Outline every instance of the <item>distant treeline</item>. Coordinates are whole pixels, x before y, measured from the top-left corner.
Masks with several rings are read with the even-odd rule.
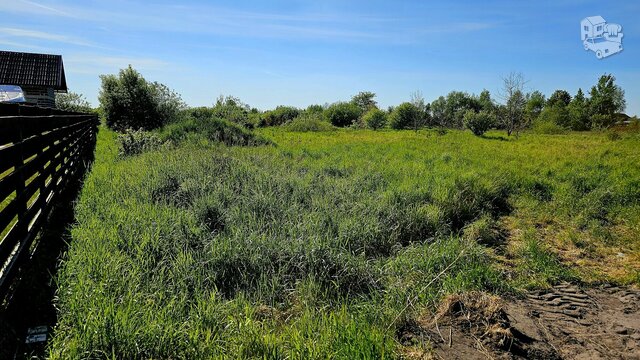
[[[574,97],[567,90],[556,90],[548,98],[539,91],[524,92],[526,81],[520,73],[512,73],[502,79],[503,83],[499,94],[494,98],[488,90],[484,90],[478,95],[460,91],[453,91],[428,103],[419,91],[411,94],[410,101],[383,110],[378,106],[375,92],[363,91],[353,96],[350,100],[322,105],[311,105],[304,109],[288,106],[279,106],[272,110],[260,111],[232,96],[220,96],[211,107],[187,107],[179,95],[162,84],[146,81],[139,73],[129,66],[117,75],[103,75],[99,110],[109,127],[117,130],[134,129],[150,130],[186,118],[201,120],[211,118],[221,118],[248,128],[275,126],[286,126],[295,131],[329,130],[335,127],[414,129],[433,127],[459,129],[468,128],[477,136],[492,128],[503,129],[510,135],[526,129],[544,133],[560,133],[568,130],[581,131],[605,128],[630,118],[622,113],[626,106],[624,91],[615,82],[615,77],[609,74],[602,75],[586,96],[582,89],[578,89]],[[57,100],[59,108],[77,108],[82,97],[74,94]],[[86,107],[86,100],[81,106]]]

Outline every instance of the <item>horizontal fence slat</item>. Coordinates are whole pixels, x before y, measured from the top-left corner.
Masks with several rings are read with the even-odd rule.
[[[14,166],[15,160],[15,156],[17,156],[17,149],[15,145],[10,145],[1,149],[0,150],[0,175],[9,169]]]
[[[11,104],[0,104],[0,174],[6,173],[0,179],[0,201],[5,202],[0,209],[0,232],[4,233],[0,243],[0,297],[4,295],[8,283],[23,259],[27,258],[31,243],[45,221],[58,195],[63,192],[72,179],[77,178],[85,167],[84,158],[89,156],[95,145],[98,120],[94,114],[72,113],[58,110]],[[10,199],[11,193],[15,193],[14,197]]]

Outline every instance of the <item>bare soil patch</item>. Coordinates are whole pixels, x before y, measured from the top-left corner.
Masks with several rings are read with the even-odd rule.
[[[532,292],[523,299],[504,299],[483,293],[472,293],[447,297],[437,313],[405,324],[398,331],[398,339],[405,347],[406,358],[465,359],[640,359],[640,289],[606,286],[598,288],[582,289],[572,284],[562,283],[549,290]]]

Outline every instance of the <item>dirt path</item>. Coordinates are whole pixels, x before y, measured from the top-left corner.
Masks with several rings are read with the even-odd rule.
[[[530,293],[526,299],[504,300],[487,294],[475,293],[447,298],[439,313],[429,319],[419,320],[409,325],[399,333],[400,340],[406,347],[406,357],[411,358],[475,359],[640,359],[640,290],[616,287],[608,287],[584,290],[570,284],[561,284],[548,291]],[[419,350],[418,343],[429,343],[432,348]]]

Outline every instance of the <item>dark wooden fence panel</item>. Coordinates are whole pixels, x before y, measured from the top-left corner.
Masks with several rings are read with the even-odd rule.
[[[81,176],[91,159],[95,146],[98,120],[96,115],[76,113],[14,104],[0,104],[0,298],[4,295],[19,266],[29,255],[31,246],[42,226],[59,194],[64,191],[69,183]]]

